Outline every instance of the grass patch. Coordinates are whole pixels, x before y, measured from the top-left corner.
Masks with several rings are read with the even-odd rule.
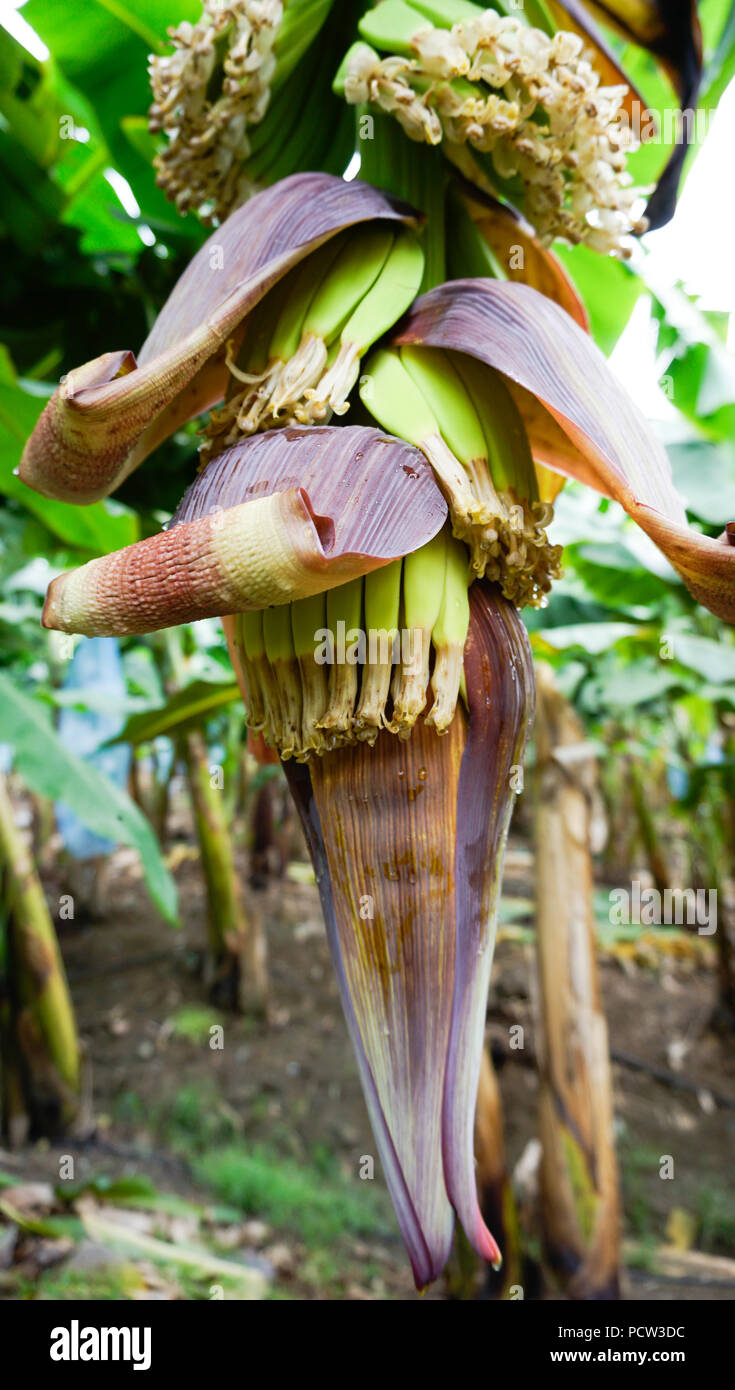
[[[223,1020],[220,1014],[205,1006],[193,1004],[181,1006],[171,1017],[169,1021],[172,1035],[197,1043],[209,1044],[212,1028],[222,1025]]]
[[[660,1154],[650,1146],[636,1144],[626,1137],[619,1141],[618,1148],[623,1203],[626,1225],[630,1233],[641,1240],[650,1242],[661,1237],[661,1218],[654,1209],[646,1191],[646,1184],[652,1176],[658,1174],[660,1166]]]
[[[696,1200],[696,1213],[699,1223],[699,1244],[715,1253],[720,1253],[732,1258],[735,1250],[735,1197],[728,1191],[710,1182],[699,1189]]]
[[[156,1129],[167,1146],[187,1159],[198,1182],[230,1207],[263,1220],[316,1251],[336,1241],[343,1234],[392,1236],[394,1228],[385,1191],[366,1181],[352,1182],[343,1175],[335,1155],[321,1143],[304,1157],[285,1154],[277,1143],[251,1145],[243,1138],[238,1116],[213,1087],[189,1086],[179,1090],[167,1108],[155,1114]]]
[[[142,1281],[115,1269],[95,1271],[66,1270],[62,1268],[43,1273],[36,1284],[27,1283],[25,1289],[18,1283],[17,1294],[21,1298],[45,1301],[119,1301],[131,1299],[133,1290],[140,1287]]]
[[[197,1177],[224,1201],[300,1237],[309,1246],[325,1245],[346,1233],[355,1235],[386,1234],[388,1224],[384,1202],[364,1184],[365,1191],[354,1192],[343,1179],[336,1178],[326,1179],[317,1167],[281,1157],[266,1147],[247,1148],[242,1144],[234,1144],[222,1150],[206,1153],[195,1162]]]
[[[238,1136],[240,1127],[238,1116],[215,1091],[194,1086],[180,1088],[166,1113],[159,1113],[156,1118],[162,1130],[165,1139],[176,1152],[189,1156],[204,1152],[210,1147],[230,1143]]]

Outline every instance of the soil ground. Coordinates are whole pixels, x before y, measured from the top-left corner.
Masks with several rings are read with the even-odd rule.
[[[100,885],[101,915],[60,924],[62,944],[86,1055],[91,1134],[59,1145],[35,1144],[22,1153],[0,1154],[0,1166],[26,1179],[57,1178],[59,1153],[74,1154],[77,1175],[144,1173],[161,1189],[201,1201],[238,1200],[250,1223],[245,1239],[262,1254],[283,1297],[330,1299],[415,1299],[411,1277],[376,1162],[366,1231],[350,1216],[346,1234],[329,1220],[308,1222],[309,1195],[323,1186],[359,1210],[367,1185],[359,1179],[360,1161],[374,1146],[339,1005],[314,885],[286,876],[253,897],[267,924],[272,988],[271,1018],[263,1025],[206,1007],[197,963],[204,937],[204,891],[184,813],[175,821],[173,857],[184,922],[178,933],[157,918],[147,899],[133,855],[119,850],[106,864]],[[637,1242],[640,1254],[626,1270],[626,1297],[650,1300],[734,1298],[735,1285],[717,1277],[666,1279],[649,1271],[639,1249],[678,1239],[718,1255],[735,1256],[735,1201],[731,1184],[735,1146],[735,1039],[723,1039],[708,1029],[715,988],[714,972],[693,958],[604,956],[600,970],[612,1049],[648,1067],[673,1070],[686,1087],[680,1090],[631,1065],[614,1065],[616,1126],[623,1181],[626,1238]],[[514,1166],[534,1134],[537,1084],[534,1062],[532,1005],[533,947],[509,927],[498,942],[487,1024],[503,1092],[510,1162]],[[504,887],[505,899],[532,897],[532,859],[524,841],[515,835],[509,848]],[[262,1172],[238,1187],[236,1155],[248,1151],[259,1154],[275,1183],[275,1192]],[[282,1161],[289,1175],[306,1173],[303,1200],[282,1193],[275,1176]],[[509,1029],[521,1022],[528,1042],[522,1052],[508,1048]],[[224,1025],[223,1048],[211,1049],[209,1028],[217,1020]],[[663,1154],[674,1157],[674,1180],[659,1176]],[[290,1215],[295,1200],[300,1206],[295,1230]],[[427,1298],[446,1297],[440,1285]]]

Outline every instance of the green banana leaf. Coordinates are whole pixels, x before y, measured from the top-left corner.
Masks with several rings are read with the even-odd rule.
[[[132,543],[140,538],[140,523],[135,513],[116,501],[105,500],[83,508],[44,497],[26,486],[14,474],[24,445],[48,399],[48,392],[38,388],[32,392],[16,378],[6,355],[0,364],[0,494],[14,499],[41,521],[66,546],[97,555],[109,553]]]
[[[127,844],[138,851],[150,896],[162,915],[173,924],[177,923],[177,896],[174,882],[166,866],[151,826],[131,799],[96,768],[76,756],[59,738],[42,703],[22,692],[5,673],[0,672],[0,702],[3,710],[2,737],[12,748],[14,767],[33,791],[54,801],[63,801],[90,829],[113,842]]]
[[[74,22],[70,24],[68,0],[28,0],[22,13],[48,47],[58,67],[93,108],[110,154],[107,163],[114,166],[131,184],[145,221],[151,226],[154,218],[165,231],[199,244],[204,238],[202,228],[193,216],[183,218],[174,212],[161,191],[156,187],[151,163],[131,142],[125,123],[129,117],[145,118],[152,98],[147,70],[149,54],[168,50],[167,29],[187,20],[196,21],[202,12],[199,0],[90,0],[75,9]],[[134,229],[119,222],[117,234],[113,215],[106,215],[104,233],[113,242],[105,249],[114,250],[124,232],[124,249],[137,256],[144,248]],[[116,207],[108,187],[106,205]]]
[[[735,448],[729,440],[716,445],[704,439],[693,438],[670,443],[667,447],[676,483],[689,511],[711,525],[717,526],[723,514],[735,517]]]
[[[131,715],[120,732],[110,743],[130,743],[136,745],[147,743],[163,735],[170,736],[183,732],[187,727],[199,725],[204,720],[241,697],[237,684],[233,682],[220,684],[197,679],[186,688],[175,693],[164,705]]]
[[[641,279],[622,262],[601,256],[584,245],[572,247],[556,241],[554,251],[572,280],[582,298],[590,320],[590,331],[596,343],[606,355],[610,354],[626,326],[637,301],[645,289]]]

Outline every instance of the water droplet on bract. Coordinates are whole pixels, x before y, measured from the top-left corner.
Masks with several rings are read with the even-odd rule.
[[[422,767],[418,770],[418,777],[423,780],[427,777],[427,772],[426,768]]]

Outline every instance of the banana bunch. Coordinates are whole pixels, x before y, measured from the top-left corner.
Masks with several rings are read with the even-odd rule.
[[[345,54],[333,87],[350,105],[369,105],[394,117],[411,139],[442,146],[448,158],[473,182],[519,206],[545,243],[558,236],[622,256],[631,254],[625,237],[646,228],[635,208],[640,195],[626,171],[626,152],[636,147],[630,124],[619,119],[627,86],[604,86],[580,35],[557,28],[551,7],[542,0],[526,0],[521,6],[498,0],[490,8],[460,0],[382,0],[358,20],[360,39]]]
[[[349,230],[332,239],[298,266],[266,297],[234,357],[232,344],[228,345],[227,362],[232,379],[223,405],[212,412],[203,433],[202,459],[204,463],[244,436],[281,425],[320,423],[348,411],[348,397],[360,375],[360,360],[368,349],[392,326],[416,296],[423,276],[424,260],[421,244],[413,232],[380,224]]]
[[[500,584],[504,596],[518,606],[541,606],[559,569],[561,547],[549,544],[545,531],[553,516],[551,505],[540,502],[534,464],[522,418],[507,387],[498,372],[463,353],[421,346],[379,348],[367,359],[359,393],[365,406],[383,428],[420,448],[430,463],[448,501],[453,534],[468,545],[474,577],[485,577]]]
[[[284,757],[304,761],[338,747],[361,741],[374,744],[382,728],[406,739],[433,696],[425,721],[443,735],[452,724],[463,679],[463,654],[469,626],[468,586],[471,578],[466,547],[445,528],[425,547],[366,576],[316,596],[258,612],[243,613],[237,617],[236,643],[249,694],[248,724]]]
[[[301,169],[327,167],[338,123],[330,110],[331,86],[342,29],[333,24],[322,34],[334,0],[205,0],[198,23],[184,22],[168,31],[173,53],[151,58],[149,70],[153,99],[149,114],[149,130],[167,136],[167,143],[156,156],[157,183],[182,214],[193,209],[206,224],[220,222],[256,190]],[[304,104],[313,103],[313,120],[304,120]]]

